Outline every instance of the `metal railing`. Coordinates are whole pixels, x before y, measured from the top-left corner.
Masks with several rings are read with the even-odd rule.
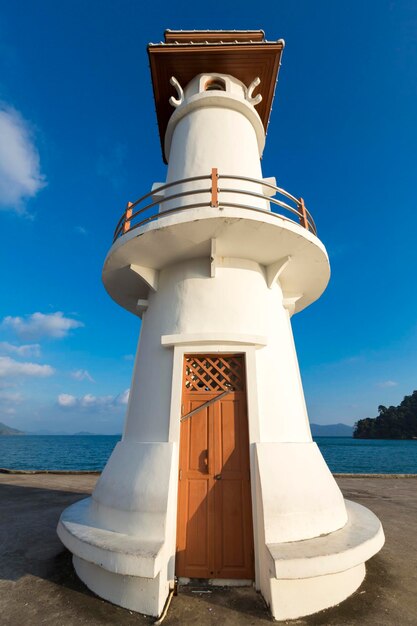
[[[220,210],[228,207],[260,212],[289,220],[299,224],[316,235],[317,231],[315,223],[302,198],[297,198],[283,189],[265,181],[243,176],[219,174],[216,168],[213,168],[210,174],[192,177],[172,182],[153,189],[133,203],[129,202],[115,229],[113,242],[122,235],[147,223],[168,215],[194,208],[209,207]],[[272,191],[272,195],[258,192],[249,188],[233,187],[219,187],[219,180],[230,180],[256,184],[262,189],[266,188]],[[227,194],[238,195],[265,201],[267,208],[271,202],[271,209],[233,201],[228,201]],[[207,186],[193,188],[176,193],[165,194],[166,191],[185,183],[194,183],[200,181],[208,181]],[[197,196],[203,194],[208,194],[209,198],[202,202],[194,202],[187,204],[183,204],[183,199]],[[162,211],[158,208],[168,202],[174,202],[175,206]],[[296,216],[296,219],[282,214],[282,210]],[[282,196],[285,200],[273,197],[277,195]],[[279,207],[280,212],[275,208]]]

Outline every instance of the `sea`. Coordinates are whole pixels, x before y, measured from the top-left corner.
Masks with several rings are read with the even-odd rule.
[[[48,435],[28,436],[21,435],[17,436],[0,436],[0,468],[24,470],[69,470],[102,471],[117,442],[121,439],[121,435],[78,435],[70,436]],[[332,473],[371,473],[394,474],[417,474],[417,440],[362,440],[345,437],[314,437]]]

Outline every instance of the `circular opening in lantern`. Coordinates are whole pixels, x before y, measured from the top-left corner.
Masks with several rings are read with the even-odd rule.
[[[209,80],[205,83],[204,90],[207,91],[226,91],[226,88],[225,81],[219,78],[214,78]]]

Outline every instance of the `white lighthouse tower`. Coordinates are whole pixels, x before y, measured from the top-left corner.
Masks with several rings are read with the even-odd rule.
[[[311,435],[289,317],[318,299],[329,281],[329,258],[303,201],[278,187],[274,178],[264,178],[260,163],[284,41],[267,42],[262,31],[166,31],[164,42],[148,48],[163,155],[168,165],[166,183],[156,183],[139,201],[129,204],[119,222],[103,270],[104,285],[114,301],[143,319],[123,437],[112,454],[91,497],[64,510],[58,528],[60,538],[73,554],[75,571],[91,590],[114,603],[145,614],[159,615],[176,580],[207,579],[207,584],[252,584],[262,593],[276,619],[296,618],[338,603],[357,589],[365,576],[365,562],[382,547],[384,539],[381,523],[368,509],[344,499]]]

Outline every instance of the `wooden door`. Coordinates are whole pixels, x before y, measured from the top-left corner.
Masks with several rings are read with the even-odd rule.
[[[178,501],[176,574],[183,577],[204,578],[254,579],[253,537],[250,484],[249,445],[246,400],[244,358],[240,355],[191,355],[184,358],[183,416],[228,390],[228,394],[181,422]]]

